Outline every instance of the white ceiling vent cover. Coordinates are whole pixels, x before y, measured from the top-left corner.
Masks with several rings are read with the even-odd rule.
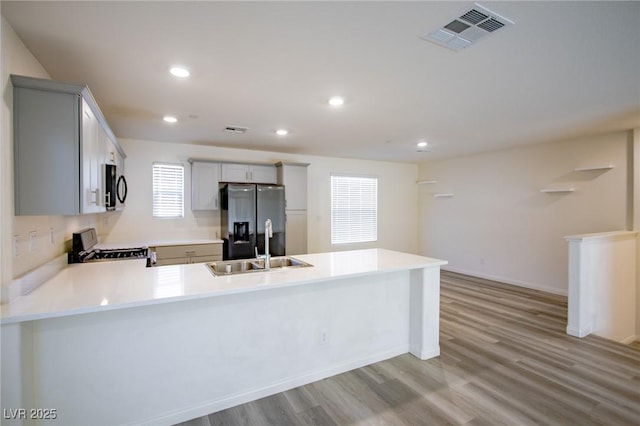
[[[456,51],[463,49],[480,39],[500,29],[514,24],[514,22],[491,11],[480,5],[475,3],[472,8],[442,27],[428,34],[421,36],[421,38]]]

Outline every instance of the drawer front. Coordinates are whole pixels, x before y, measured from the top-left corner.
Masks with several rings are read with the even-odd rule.
[[[222,256],[222,244],[195,244],[193,245],[160,246],[155,248],[157,259],[184,258],[206,256]]]
[[[177,265],[184,264],[188,264],[189,262],[189,258],[168,258],[162,259],[158,258],[155,264],[155,266]]]
[[[158,266],[186,264],[212,262],[222,261],[222,254],[219,255],[207,256],[181,257],[169,258],[160,259],[159,257],[154,265]]]
[[[194,257],[190,258],[190,262],[188,263],[196,263],[213,262],[222,261],[222,255],[217,255],[213,256],[202,256]]]

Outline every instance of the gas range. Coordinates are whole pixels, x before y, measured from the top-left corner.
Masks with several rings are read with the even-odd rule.
[[[103,247],[98,246],[97,234],[94,228],[88,228],[72,234],[72,249],[68,255],[68,263],[82,263],[100,261],[124,260],[138,258],[143,259],[148,257],[148,247],[144,246],[132,247],[119,247],[115,248]]]

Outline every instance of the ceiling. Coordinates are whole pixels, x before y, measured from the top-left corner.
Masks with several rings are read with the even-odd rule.
[[[59,2],[1,1],[2,14],[53,79],[88,84],[117,137],[317,155],[410,162],[416,162],[611,131],[640,127],[640,2],[478,2],[515,23],[460,51],[453,51],[420,38],[470,9],[474,2],[167,2]],[[167,73],[170,65],[183,64],[192,72],[188,79],[179,79]],[[346,99],[342,108],[329,107],[327,100],[337,93]],[[224,132],[226,125],[250,128],[244,135]],[[427,140],[431,152],[417,152],[415,143]],[[179,122],[167,125],[161,118],[168,114],[178,116]],[[287,128],[290,133],[284,137],[274,134],[277,128]]]

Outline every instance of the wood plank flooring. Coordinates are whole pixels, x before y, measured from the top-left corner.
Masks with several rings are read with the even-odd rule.
[[[441,356],[425,362],[407,354],[265,398],[189,421],[180,426],[248,425],[252,426],[319,425],[578,425],[640,425],[640,348],[636,345],[623,345],[592,336],[580,339],[565,335],[567,305],[564,297],[452,273],[443,272],[441,276]]]

